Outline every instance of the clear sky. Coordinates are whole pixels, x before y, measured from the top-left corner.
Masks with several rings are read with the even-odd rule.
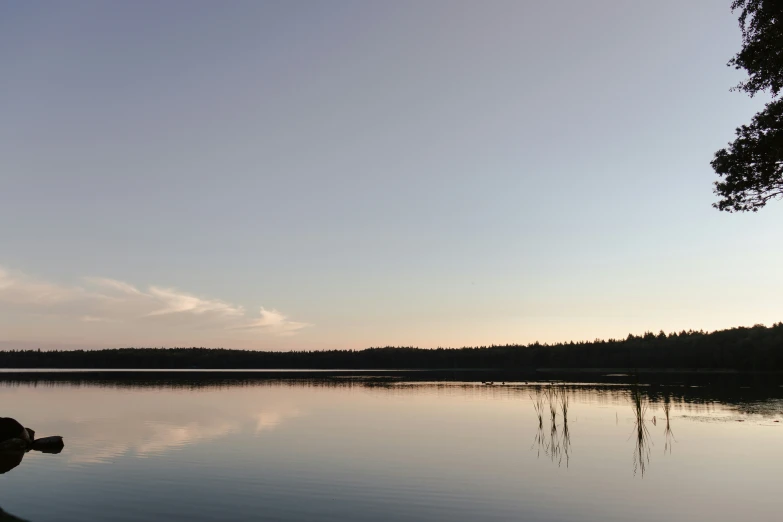
[[[757,214],[725,214],[713,209],[711,157],[766,101],[728,90],[744,76],[725,64],[740,47],[740,33],[727,1],[390,1],[2,2],[0,13],[0,346],[215,346],[268,349],[351,348],[384,345],[453,346],[616,337],[652,330],[711,329],[783,321],[783,202],[774,202]]]

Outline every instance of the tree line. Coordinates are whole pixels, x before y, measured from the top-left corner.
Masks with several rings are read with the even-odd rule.
[[[703,331],[685,331],[669,334],[648,332],[641,336],[629,335],[624,339],[615,339],[549,344],[508,345],[456,348],[377,347],[360,350],[296,351],[279,352],[209,348],[129,348],[94,350],[9,350],[0,352],[0,368],[166,369],[474,369],[533,370],[541,368],[666,368],[685,369],[708,368],[753,371],[783,371],[783,321],[768,327],[761,325],[728,329],[708,333]]]

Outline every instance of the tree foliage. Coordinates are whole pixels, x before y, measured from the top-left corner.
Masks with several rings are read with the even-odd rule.
[[[765,110],[755,115],[750,125],[744,125],[736,130],[736,139],[725,148],[718,151],[711,164],[716,173],[724,179],[715,182],[715,192],[722,199],[714,205],[719,209],[731,212],[738,211],[756,211],[764,206],[769,200],[783,197],[783,100],[778,100],[768,104]]]
[[[736,129],[736,140],[716,153],[711,165],[721,179],[715,182],[715,194],[721,199],[713,205],[719,210],[731,212],[744,211],[758,211],[770,200],[783,198],[783,104],[779,99],[766,105],[765,109],[754,117],[752,123]],[[746,70],[748,77],[734,88],[753,96],[760,92],[769,91],[775,98],[783,89],[783,2],[779,0],[735,0],[731,6],[733,11],[739,11],[739,23],[742,33],[742,49],[729,61],[728,66]]]
[[[779,0],[735,0],[731,6],[732,11],[739,10],[739,23],[742,34],[742,49],[727,64],[738,69],[745,69],[749,77],[737,85],[736,89],[746,92],[751,96],[763,91],[769,91],[773,96],[777,96],[783,88],[783,25],[783,3]]]

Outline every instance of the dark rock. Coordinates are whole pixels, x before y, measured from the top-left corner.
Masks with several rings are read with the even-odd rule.
[[[64,447],[64,442],[62,436],[52,436],[43,438],[37,439],[32,443],[31,449],[47,453],[60,453]]]
[[[0,417],[0,442],[10,439],[18,438],[26,440],[29,436],[25,428],[17,421],[11,418]]]
[[[29,438],[29,441],[32,442],[35,438],[35,431],[29,428],[25,428]]]
[[[0,452],[9,451],[25,451],[28,447],[28,443],[24,439],[16,438],[12,438],[0,442]]]
[[[25,454],[25,451],[0,451],[0,474],[3,474],[17,467],[21,462]]]

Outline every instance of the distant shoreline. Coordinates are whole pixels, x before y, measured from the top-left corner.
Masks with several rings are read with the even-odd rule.
[[[382,373],[491,373],[536,374],[591,374],[609,377],[625,377],[643,374],[688,374],[711,375],[783,374],[781,370],[741,370],[722,368],[99,368],[0,368],[0,374],[27,373],[194,373],[259,373],[266,374],[283,373],[287,374],[298,373],[315,373],[319,374],[342,373],[361,373],[365,374]]]
[[[203,348],[122,348],[118,349],[45,351],[39,350],[0,350],[0,368],[57,369],[125,369],[129,368],[155,370],[328,370],[365,371],[374,370],[507,371],[542,373],[690,373],[783,372],[783,322],[768,327],[763,325],[735,328],[708,333],[701,331],[685,331],[670,334],[649,332],[641,336],[628,335],[625,339],[616,339],[550,344],[509,345],[457,348],[380,347],[360,350],[288,351],[262,351]]]

